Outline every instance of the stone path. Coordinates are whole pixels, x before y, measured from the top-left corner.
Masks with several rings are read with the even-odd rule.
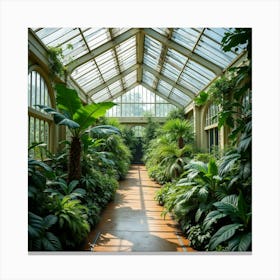
[[[145,166],[141,165],[132,165],[130,170],[125,180],[120,182],[120,187],[117,191],[114,201],[110,203],[103,213],[101,220],[95,229],[89,234],[86,247],[83,249],[95,252],[182,252],[190,252],[195,251],[188,246],[188,241],[181,234],[180,230],[175,222],[167,215],[165,219],[160,215],[164,207],[159,206],[154,199],[155,192],[161,187],[149,179]]]

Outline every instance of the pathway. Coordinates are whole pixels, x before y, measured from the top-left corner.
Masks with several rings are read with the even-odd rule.
[[[120,187],[117,191],[114,201],[110,203],[103,213],[100,222],[94,230],[89,234],[87,242],[91,244],[86,246],[84,250],[90,250],[96,252],[189,252],[194,250],[188,246],[188,241],[181,234],[180,230],[172,219],[167,215],[165,219],[160,215],[163,209],[154,199],[155,191],[159,189],[159,185],[149,179],[145,166],[141,165],[132,165],[132,166],[125,180],[120,182]]]

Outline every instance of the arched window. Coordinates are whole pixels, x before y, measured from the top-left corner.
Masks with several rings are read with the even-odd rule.
[[[219,143],[219,139],[218,122],[217,118],[218,110],[218,106],[214,104],[210,104],[206,113],[205,124],[205,130],[207,135],[208,151],[210,152],[217,147],[218,147]]]
[[[29,72],[28,77],[28,145],[30,146],[36,143],[44,142],[46,148],[49,150],[50,146],[50,125],[52,121],[52,118],[42,110],[35,105],[42,105],[51,106],[51,102],[48,88],[46,83],[44,79],[41,74],[37,71],[34,70]],[[35,152],[32,150],[29,154],[34,157],[39,157],[39,151]]]

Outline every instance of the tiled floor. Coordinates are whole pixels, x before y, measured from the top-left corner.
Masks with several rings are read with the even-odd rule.
[[[194,250],[188,246],[188,241],[181,234],[179,229],[174,221],[167,215],[165,219],[160,215],[163,209],[154,199],[155,191],[159,189],[159,185],[149,179],[145,166],[141,165],[132,165],[126,179],[120,183],[120,187],[116,194],[114,202],[108,205],[102,216],[101,221],[95,229],[89,234],[85,250],[90,250],[94,252],[190,252]]]

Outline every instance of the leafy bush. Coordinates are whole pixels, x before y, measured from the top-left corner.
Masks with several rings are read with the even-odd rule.
[[[57,217],[53,215],[49,215],[43,218],[31,212],[28,212],[28,250],[42,251],[43,250],[48,251],[52,251],[61,250],[62,248],[60,241],[57,236],[52,233],[50,229],[57,221]]]
[[[49,204],[49,208],[51,213],[56,216],[58,220],[56,229],[59,234],[62,244],[65,249],[71,249],[75,248],[82,242],[89,232],[90,228],[89,224],[87,220],[87,215],[88,209],[86,206],[82,205],[80,201],[76,199],[72,199],[69,195],[65,195],[62,199],[58,196],[53,197]]]
[[[202,224],[198,224],[194,226],[191,226],[187,231],[187,237],[189,241],[190,241],[189,246],[196,250],[201,251],[206,251],[208,246],[207,246],[212,235],[213,230],[210,228],[206,230],[200,225]]]

